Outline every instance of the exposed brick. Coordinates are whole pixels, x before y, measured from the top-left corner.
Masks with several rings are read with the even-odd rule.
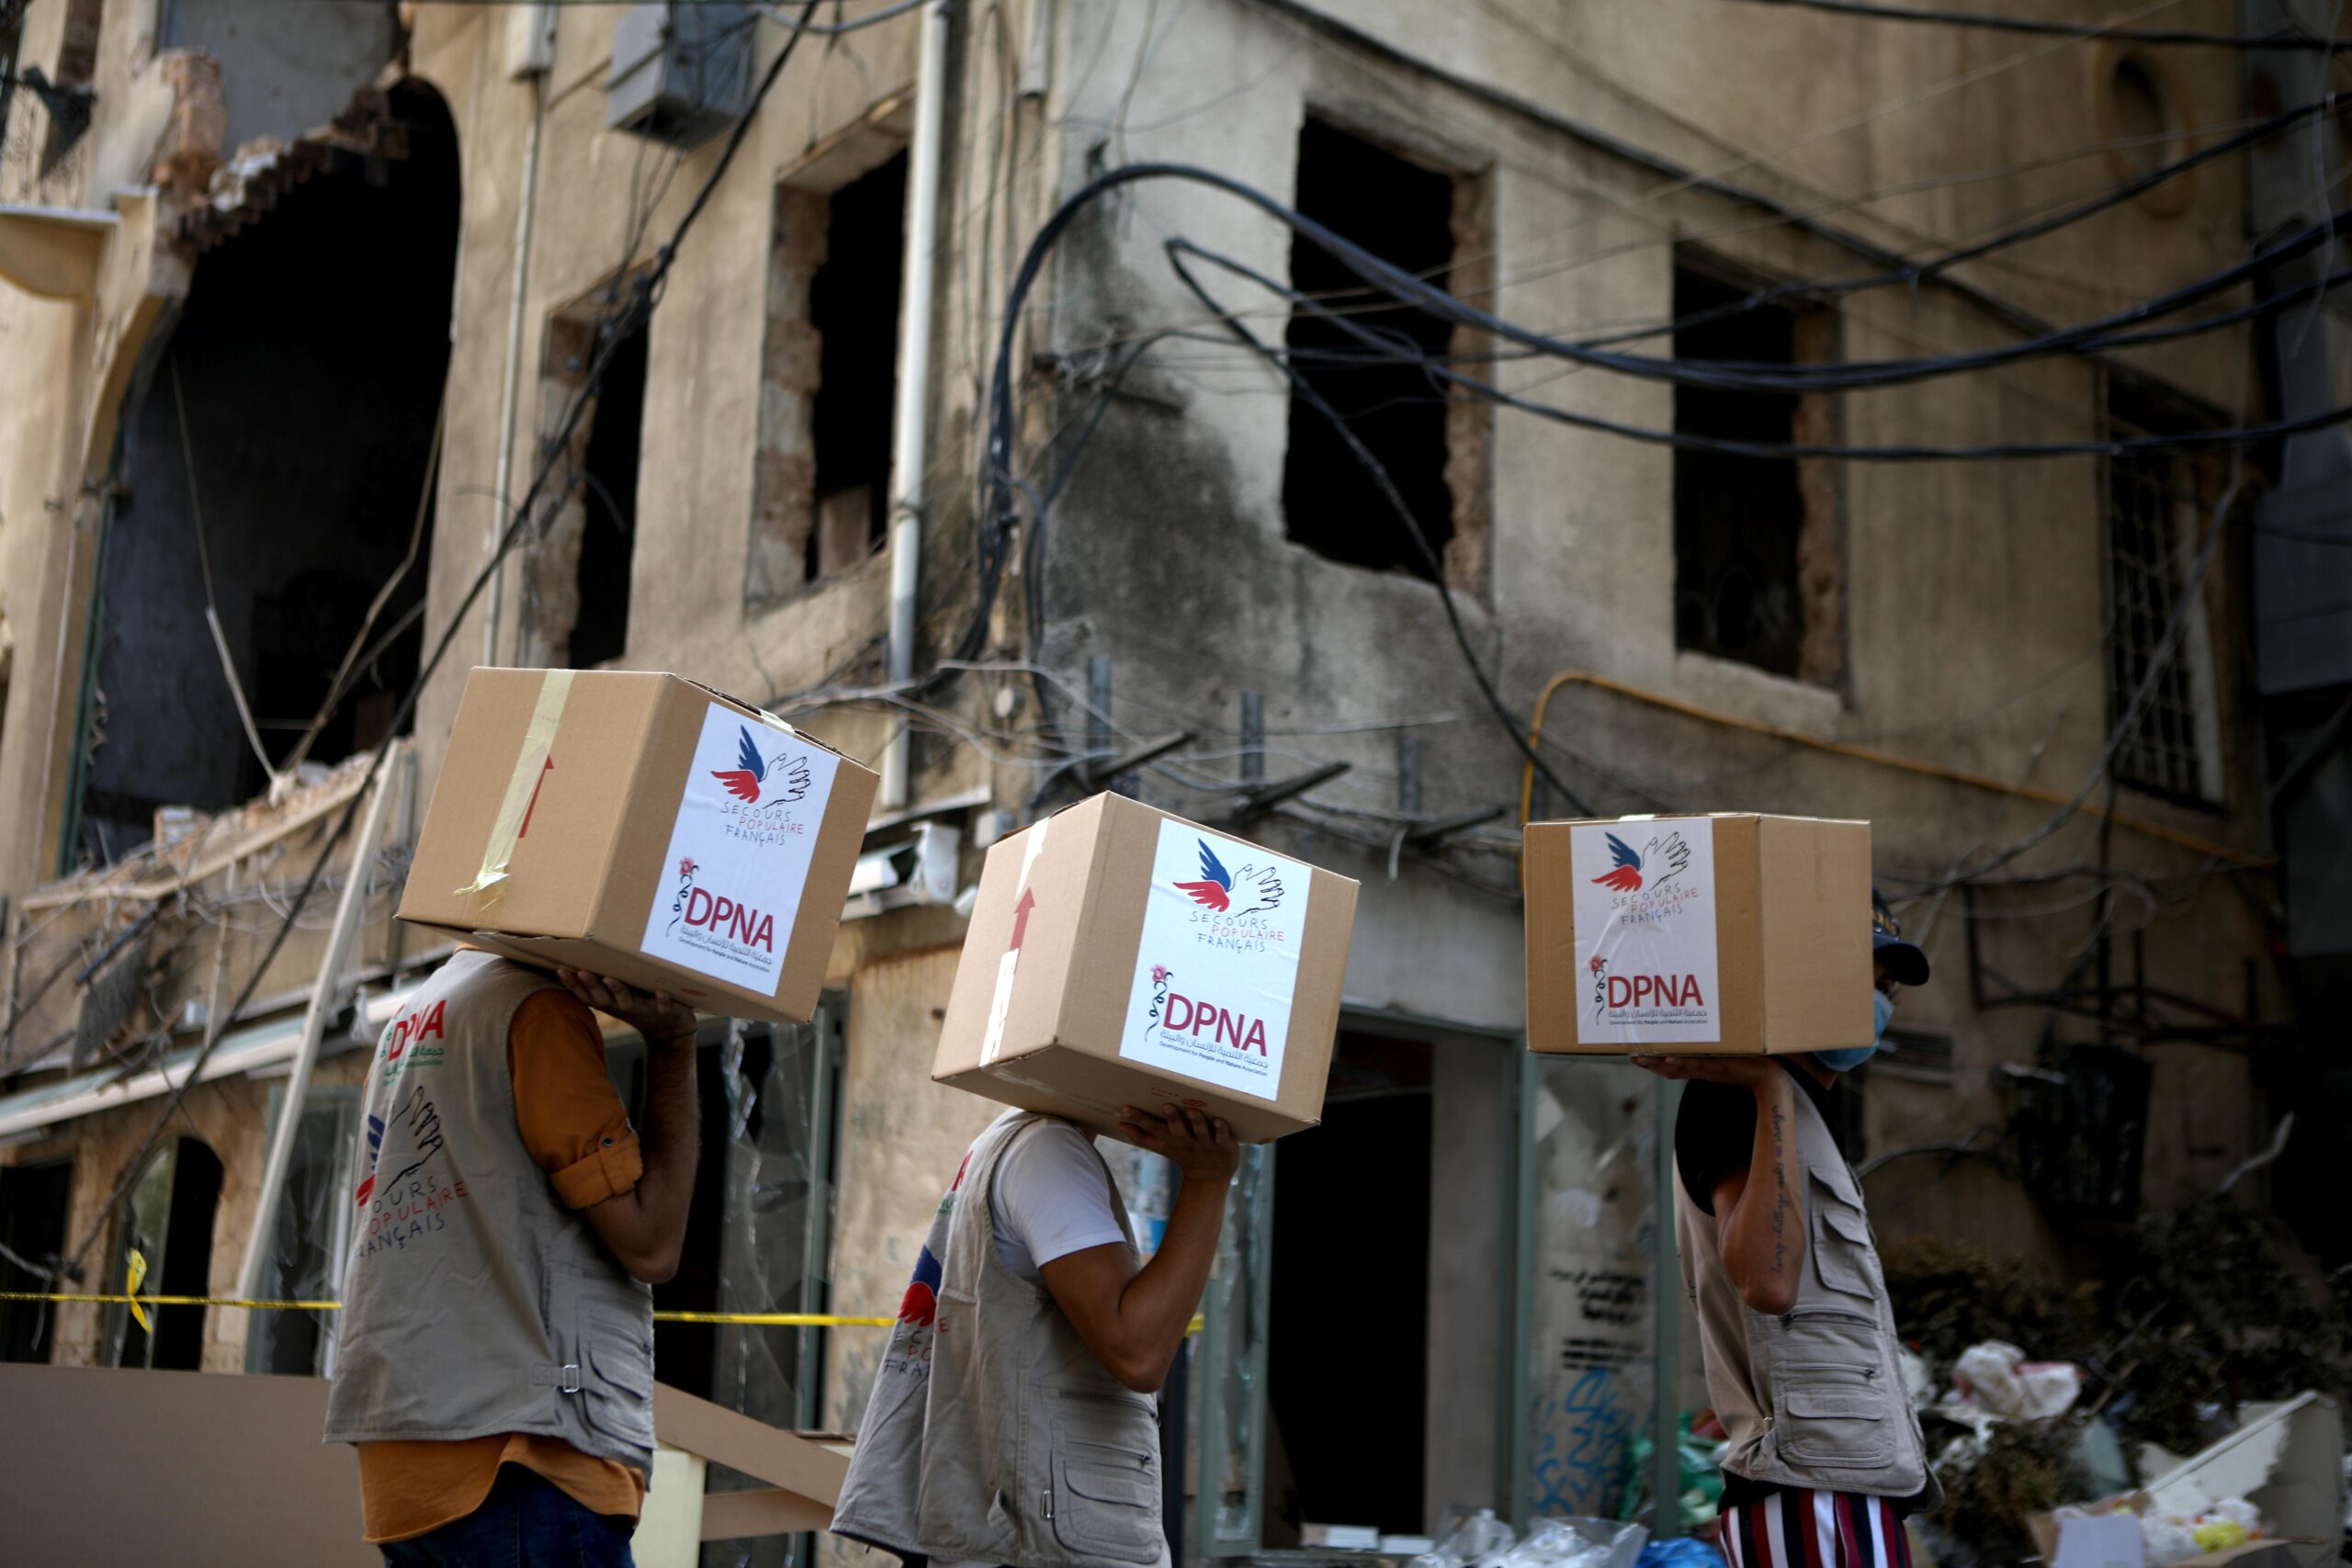
[[[1453,591],[1484,599],[1489,592],[1492,567],[1493,501],[1492,470],[1493,410],[1484,399],[1456,395],[1447,405],[1445,479],[1452,502],[1453,532],[1443,552],[1447,585]],[[1493,288],[1491,177],[1482,175],[1455,177],[1452,222],[1454,261],[1447,282],[1453,293],[1481,307],[1490,304]],[[1487,333],[1463,326],[1453,333],[1448,350],[1458,360],[1471,360],[1486,352],[1489,340]]]

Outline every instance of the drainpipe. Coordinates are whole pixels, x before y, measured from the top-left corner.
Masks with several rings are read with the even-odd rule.
[[[947,39],[951,15],[948,0],[933,0],[925,11],[911,148],[903,265],[903,305],[893,429],[889,617],[888,641],[888,679],[895,687],[913,679],[927,430],[928,400]],[[888,812],[908,806],[911,735],[903,724],[886,750],[882,766],[881,807]]]
[[[521,197],[517,215],[509,300],[510,315],[506,361],[503,376],[493,491],[494,518],[487,540],[492,553],[482,664],[497,665],[503,601],[503,541],[512,520],[508,501],[518,412],[529,255],[535,220],[537,182],[544,118],[544,77],[536,73],[531,75],[532,114],[526,142]]]

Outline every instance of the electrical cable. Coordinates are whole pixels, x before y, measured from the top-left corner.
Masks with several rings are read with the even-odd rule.
[[[1645,379],[1720,390],[1789,393],[1860,390],[1910,384],[1935,377],[1993,368],[2098,344],[2132,322],[2170,314],[2319,247],[2335,231],[2352,227],[2352,209],[2337,212],[2264,248],[2242,262],[2120,312],[1990,349],[1952,355],[1797,366],[1634,355],[1600,351],[1521,327],[1407,273],[1299,214],[1283,208],[1274,213],[1352,271],[1434,319],[1515,343],[1535,355]],[[1336,321],[1330,309],[1299,296],[1286,285],[1231,259],[1178,238],[1169,242]],[[2245,318],[2241,315],[2217,320],[2216,326]]]
[[[1875,20],[1928,24],[2022,34],[2084,38],[2139,44],[2338,53],[2352,52],[2352,40],[2324,39],[2296,33],[2264,35],[2169,28],[2102,28],[1987,13],[1902,7],[1857,0],[1744,0],[1747,3],[1781,8],[1802,9]]]
[[[518,538],[569,440],[593,399],[617,345],[652,311],[677,252],[733,164],[764,103],[805,35],[797,28],[787,38],[731,129],[698,192],[646,272],[634,280],[629,296],[598,333],[595,353],[556,431],[543,446],[531,482],[515,504],[490,559],[480,569],[386,727],[387,736],[375,750],[363,781],[337,818],[278,928],[223,1017],[234,1019],[247,1006],[295,927],[295,919],[326,874],[328,863],[349,832],[432,675],[436,671],[497,566]],[[72,1255],[70,1267],[78,1266],[142,1171],[148,1155],[180,1108],[227,1029],[213,1032],[190,1063]],[[823,0],[807,0],[802,20],[812,17]]]
[[[2352,422],[2352,406],[2267,424],[2192,431],[2165,435],[2111,437],[2061,443],[2000,443],[1969,446],[1911,445],[1878,446],[1757,441],[1633,425],[1558,407],[1506,391],[1490,382],[1454,371],[1432,357],[1419,362],[1432,378],[1506,407],[1573,427],[1652,445],[1764,457],[1825,457],[1854,461],[1901,462],[2010,459],[2070,456],[2119,456],[2214,449],[2255,445]],[[1326,314],[1286,287],[1238,261],[1180,239],[1166,247],[1201,257],[1319,314]],[[1334,324],[1374,348],[1384,346],[1378,335],[1344,317],[1329,316]]]
[[[751,0],[751,9],[763,18],[807,34],[821,37],[838,37],[881,24],[922,8],[930,0],[902,0],[879,11],[830,24],[797,24],[782,6],[764,0]]]
[[[1315,384],[1262,343],[1241,322],[1226,316],[1227,324],[1238,340],[1286,376],[1295,393],[1323,416],[1374,482],[1387,504],[1409,534],[1427,565],[1454,641],[1481,694],[1516,748],[1580,816],[1595,815],[1580,795],[1562,778],[1522,735],[1522,722],[1503,701],[1470,643],[1446,578],[1446,567],[1386,468]],[[1221,305],[1184,265],[1171,255],[1178,276],[1207,310],[1223,314]]]

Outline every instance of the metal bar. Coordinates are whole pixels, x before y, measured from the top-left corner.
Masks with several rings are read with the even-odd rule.
[[[1240,777],[1245,785],[1256,785],[1264,782],[1265,741],[1263,695],[1256,692],[1244,692],[1241,695],[1241,753],[1239,763]]]
[[[1218,1517],[1228,1461],[1221,1371],[1226,1362],[1227,1312],[1214,1301],[1204,1313],[1199,1356],[1193,1360],[1201,1394],[1198,1418],[1199,1451],[1195,1467],[1194,1528],[1198,1555],[1204,1558],[1226,1555],[1218,1532]],[[1213,1260],[1209,1292],[1217,1292],[1222,1282],[1217,1278],[1224,1259]],[[1227,1224],[1234,1220],[1229,1199]]]
[[[1183,730],[1142,743],[1107,761],[1088,764],[1080,770],[1080,775],[1089,789],[1116,788],[1121,778],[1197,739],[1196,732]]]
[[[925,11],[919,55],[902,262],[901,327],[898,355],[891,467],[892,500],[888,537],[889,598],[887,659],[891,683],[901,688],[913,680],[930,404],[933,317],[935,306],[944,112],[947,88],[948,36],[955,10],[945,0],[934,0]],[[903,809],[910,802],[911,730],[902,722],[884,752],[879,805],[886,810]]]
[[[1674,1130],[1682,1088],[1679,1082],[1659,1078],[1655,1104],[1656,1124],[1653,1234],[1654,1400],[1651,1540],[1665,1540],[1679,1535],[1679,1268],[1673,1215],[1677,1174],[1674,1154]]]
[[[310,1082],[328,1016],[339,990],[339,978],[367,905],[370,873],[380,839],[388,796],[396,787],[395,776],[387,776],[372,792],[306,1012],[300,1042],[287,1085],[287,1114],[281,1117],[273,1137],[238,1278],[237,1295],[250,1297],[256,1292]],[[406,750],[406,741],[394,741],[395,749]]]
[[[1351,771],[1352,764],[1343,761],[1336,761],[1289,778],[1244,791],[1234,815],[1240,819],[1253,817]]]
[[[1113,664],[1106,656],[1090,657],[1088,669],[1089,709],[1087,716],[1087,743],[1089,751],[1097,754],[1108,750],[1113,741],[1111,715],[1113,700]]]
[[[1414,829],[1408,833],[1405,841],[1408,847],[1421,850],[1434,847],[1446,839],[1505,815],[1510,808],[1504,803],[1437,820]]]
[[[1514,1083],[1511,1111],[1514,1121],[1510,1201],[1512,1227],[1508,1239],[1504,1334],[1508,1396],[1499,1414],[1501,1430],[1498,1454],[1507,1470],[1501,1489],[1502,1506],[1515,1530],[1524,1530],[1532,1509],[1532,1419],[1535,1404],[1533,1354],[1530,1339],[1533,1330],[1533,1273],[1537,1258],[1534,1209],[1537,1197],[1534,1105],[1545,1063],[1526,1049],[1523,1034],[1512,1056]]]
[[[1266,1428],[1270,1416],[1266,1388],[1266,1372],[1270,1344],[1269,1319],[1271,1294],[1272,1209],[1278,1196],[1275,1187],[1277,1166],[1273,1145],[1261,1145],[1261,1169],[1250,1216],[1251,1254],[1253,1258],[1249,1383],[1256,1404],[1250,1426],[1247,1539],[1254,1544],[1263,1544]]]

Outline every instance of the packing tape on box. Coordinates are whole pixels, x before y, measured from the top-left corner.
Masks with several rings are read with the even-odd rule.
[[[571,670],[551,670],[545,672],[534,710],[526,730],[515,764],[486,844],[478,874],[471,884],[456,891],[459,898],[494,892],[506,877],[508,865],[525,830],[545,773],[552,770],[552,746],[574,676]]]
[[[980,1063],[985,1067],[994,1063],[1001,1051],[1013,983],[1020,958],[1020,949],[1015,946],[1001,955],[982,1043]],[[1045,845],[1051,818],[1040,819],[1028,830],[1019,878],[1014,894],[1016,907],[1027,888],[1031,872]]]

